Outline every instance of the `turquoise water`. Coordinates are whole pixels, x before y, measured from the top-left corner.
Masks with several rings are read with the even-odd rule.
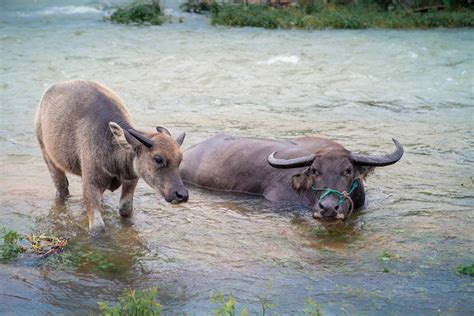
[[[27,255],[12,263],[0,265],[0,313],[23,314],[83,314],[97,311],[97,300],[114,301],[125,288],[159,287],[158,298],[168,313],[207,314],[213,307],[209,297],[211,292],[232,290],[238,302],[252,313],[260,311],[259,295],[268,297],[275,305],[275,314],[300,314],[308,297],[319,303],[324,314],[441,314],[472,315],[473,278],[454,273],[457,266],[474,262],[473,204],[474,170],[473,33],[471,29],[446,30],[272,31],[251,28],[233,29],[210,26],[206,17],[168,11],[175,19],[181,15],[185,22],[153,27],[122,26],[102,22],[102,18],[115,2],[77,1],[3,1],[0,16],[1,121],[0,152],[0,226],[25,234],[53,231],[72,238],[75,251],[105,259],[116,267],[102,272],[96,262],[76,266],[35,259]],[[72,197],[64,208],[53,206],[54,189],[34,136],[33,124],[36,107],[45,88],[56,81],[82,78],[96,80],[116,91],[126,102],[139,128],[151,130],[156,125],[166,126],[174,133],[187,132],[184,149],[220,131],[236,135],[279,138],[321,134],[338,141],[354,152],[379,153],[392,149],[391,136],[405,144],[406,154],[398,164],[379,169],[367,179],[368,206],[342,226],[327,228],[314,221],[306,210],[293,206],[273,206],[259,198],[214,193],[191,188],[189,204],[170,206],[141,181],[135,197],[135,215],[129,222],[118,217],[118,192],[106,194],[104,216],[108,232],[98,240],[89,237],[79,178],[70,177]],[[384,251],[392,254],[391,260],[383,260]]]

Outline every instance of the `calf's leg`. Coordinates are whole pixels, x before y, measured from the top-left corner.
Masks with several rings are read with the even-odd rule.
[[[90,233],[95,236],[101,233],[105,230],[105,225],[101,215],[101,206],[103,190],[101,190],[98,186],[91,182],[88,178],[83,176],[83,189],[84,201],[87,211],[89,226]]]
[[[122,190],[119,207],[119,212],[122,217],[130,217],[133,211],[133,196],[136,186],[138,182],[138,179],[135,180],[127,180],[123,181],[122,186]]]
[[[56,166],[54,162],[49,158],[44,148],[41,148],[44,160],[46,162],[47,166],[55,187],[57,191],[56,194],[58,202],[64,202],[66,198],[70,195],[68,188],[69,183],[64,171]]]

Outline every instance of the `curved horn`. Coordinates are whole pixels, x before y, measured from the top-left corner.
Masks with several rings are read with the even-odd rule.
[[[391,153],[383,155],[377,156],[362,155],[354,154],[351,155],[352,160],[355,164],[367,166],[385,166],[393,164],[400,160],[403,155],[404,151],[403,147],[396,139],[392,138],[393,141],[396,147],[395,151]]]
[[[133,137],[139,141],[145,146],[148,148],[152,147],[153,146],[153,142],[151,140],[137,132],[131,129],[128,130],[128,131]]]
[[[276,152],[274,152],[268,156],[268,162],[272,167],[282,169],[286,169],[303,167],[308,166],[312,164],[316,156],[316,155],[313,154],[306,156],[290,159],[281,159],[275,158],[275,156]]]

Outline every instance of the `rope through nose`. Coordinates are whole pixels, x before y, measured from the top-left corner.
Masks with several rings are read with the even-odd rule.
[[[312,186],[312,190],[317,192],[318,191],[325,191],[322,195],[319,200],[320,204],[324,198],[325,199],[329,194],[335,194],[339,196],[339,200],[338,205],[341,206],[346,198],[349,202],[350,206],[349,211],[347,217],[348,217],[352,214],[354,207],[354,203],[350,196],[354,191],[354,190],[358,188],[360,183],[360,178],[357,178],[353,180],[350,190],[347,193],[346,191],[340,192],[340,191],[328,188],[319,188]]]

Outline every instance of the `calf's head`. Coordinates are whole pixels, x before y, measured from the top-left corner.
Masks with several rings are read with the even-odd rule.
[[[386,166],[397,162],[403,156],[403,146],[393,138],[396,148],[392,153],[378,156],[373,156],[353,154],[335,142],[334,146],[324,147],[316,153],[306,156],[290,159],[281,159],[275,158],[276,151],[268,157],[268,161],[271,166],[284,169],[308,167],[299,173],[292,176],[292,185],[295,191],[308,193],[312,202],[312,210],[314,218],[326,220],[344,220],[349,216],[357,202],[364,201],[364,191],[361,182],[374,167]]]
[[[180,134],[176,139],[172,138],[168,130],[163,127],[157,127],[155,133],[142,133],[132,129],[124,129],[114,122],[110,122],[109,127],[113,135],[115,142],[123,149],[133,153],[133,168],[135,173],[144,179],[144,181],[162,195],[167,202],[177,203],[186,202],[188,199],[188,191],[184,186],[178,171],[179,166],[182,160],[182,153],[180,146],[184,140],[185,134]]]

